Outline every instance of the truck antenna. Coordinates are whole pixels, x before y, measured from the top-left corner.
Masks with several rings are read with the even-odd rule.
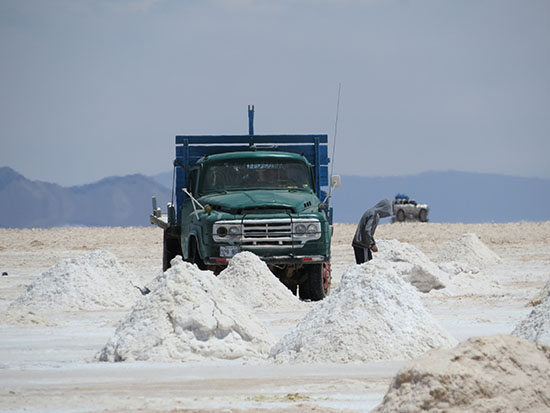
[[[335,154],[336,142],[338,125],[339,113],[340,100],[341,86],[341,81],[338,88],[337,103],[336,111],[335,126],[335,127],[333,143],[332,156],[332,162],[330,174],[330,179],[332,180],[334,166]],[[327,197],[330,203],[330,201],[332,194],[332,182],[329,182],[329,193]]]

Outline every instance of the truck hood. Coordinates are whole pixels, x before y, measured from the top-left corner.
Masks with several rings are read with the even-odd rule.
[[[204,205],[209,204],[216,210],[233,214],[242,214],[243,212],[264,211],[282,212],[286,211],[294,213],[298,213],[308,209],[317,209],[319,200],[314,193],[298,190],[257,190],[233,191],[222,193],[211,194],[201,197],[200,202]]]

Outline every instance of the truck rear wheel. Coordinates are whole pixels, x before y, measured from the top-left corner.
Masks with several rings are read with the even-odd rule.
[[[163,232],[163,272],[170,268],[170,261],[178,255],[182,255],[180,241],[178,233],[174,234],[170,229],[165,229]]]
[[[405,213],[403,209],[399,209],[396,215],[397,221],[401,222],[405,221]]]
[[[331,280],[330,265],[329,263],[325,263],[321,264],[313,264],[305,266],[308,276],[304,282],[299,285],[299,297],[303,300],[319,301],[326,297],[329,292]]]

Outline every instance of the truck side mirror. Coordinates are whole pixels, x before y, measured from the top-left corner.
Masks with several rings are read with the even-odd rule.
[[[341,185],[341,179],[340,175],[332,175],[331,178],[331,188],[339,188]]]

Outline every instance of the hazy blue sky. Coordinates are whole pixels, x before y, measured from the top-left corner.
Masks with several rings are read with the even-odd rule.
[[[151,174],[172,169],[175,134],[247,134],[247,104],[256,105],[255,133],[326,133],[333,138],[338,84],[342,84],[341,102],[334,173],[371,176],[411,174],[429,170],[457,170],[550,178],[550,1],[470,0],[466,1],[238,0],[137,0],[0,0],[0,166],[9,166],[28,177],[68,185],[88,183],[110,175]]]

